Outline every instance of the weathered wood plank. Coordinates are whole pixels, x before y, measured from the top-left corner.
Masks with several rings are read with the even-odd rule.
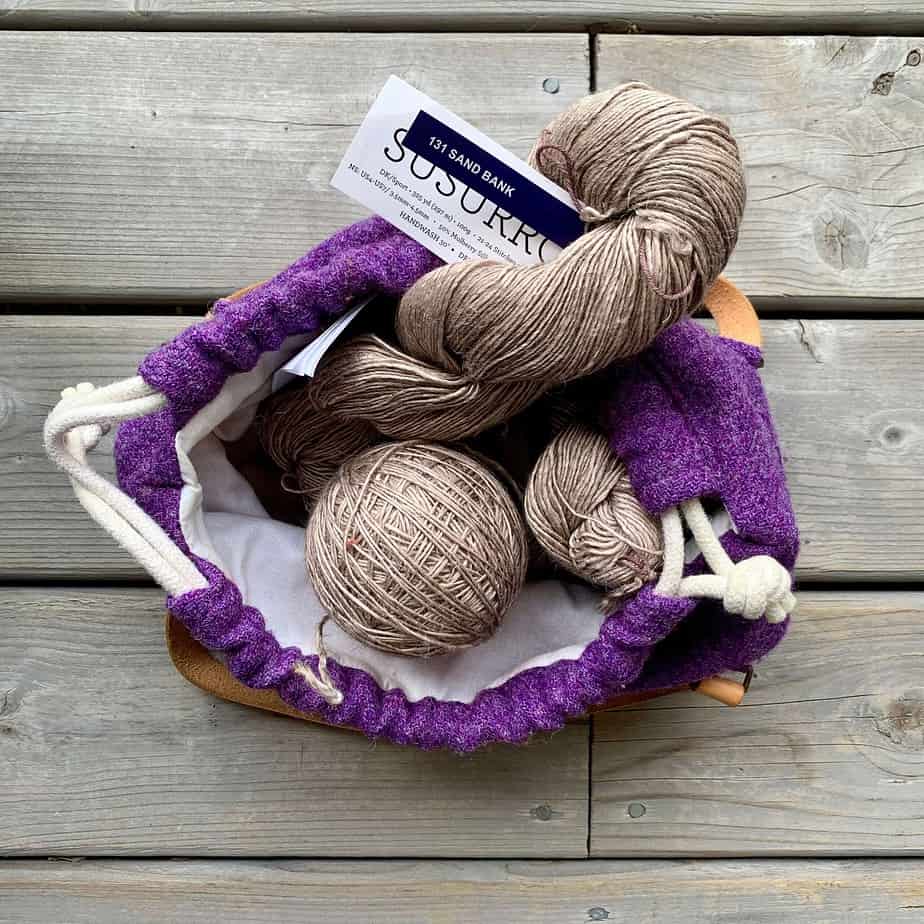
[[[924,282],[924,123],[919,114],[924,101],[924,40],[903,38],[791,37],[780,39],[741,37],[600,37],[597,82],[603,88],[633,78],[679,94],[727,117],[742,146],[748,170],[749,202],[741,238],[729,272],[754,297],[829,299],[843,295],[919,301]],[[850,310],[849,304],[838,300],[838,308]]]
[[[232,920],[236,922],[321,922],[333,924],[373,921],[377,924],[472,924],[505,924],[526,919],[533,924],[580,924],[604,920],[686,924],[696,922],[815,920],[829,922],[884,921],[897,923],[919,921],[924,900],[919,865],[911,861],[695,861],[402,862],[384,861],[134,861],[93,860],[79,863],[22,861],[0,864],[0,921],[34,924],[63,920],[77,924],[106,924],[125,921],[160,924]]]
[[[59,399],[61,388],[88,379],[100,385],[132,375],[141,359],[154,347],[178,333],[191,320],[175,317],[0,317],[0,467],[0,517],[6,528],[0,532],[0,577],[35,578],[81,574],[82,579],[135,579],[146,576],[136,563],[90,520],[76,500],[67,478],[47,461],[42,444],[43,420]],[[108,478],[114,479],[113,432],[106,436],[92,456],[92,463]]]
[[[924,323],[917,321],[855,321],[789,320],[763,323],[766,341],[766,364],[763,377],[779,434],[794,504],[804,543],[797,576],[810,580],[919,580],[924,572],[924,526],[914,512],[924,509],[924,460],[921,450],[924,433],[924,411],[915,397],[924,391]]]
[[[140,589],[82,590],[45,589],[0,590],[0,855],[114,855],[313,856],[582,856],[586,853],[588,726],[580,722],[521,749],[497,748],[467,758],[371,743],[359,734],[272,715],[211,698],[182,680],[166,656],[162,634],[162,593]]]
[[[428,0],[383,0],[370,5],[354,0],[320,0],[306,6],[280,0],[202,0],[191,2],[169,0],[41,0],[0,0],[0,27],[179,28],[260,28],[330,30],[428,30],[443,31],[504,29],[533,31],[542,30],[645,31],[699,33],[740,32],[751,34],[782,32],[804,33],[841,30],[864,34],[898,34],[921,29],[924,19],[916,0],[845,0],[841,2],[813,3],[808,0],[663,0],[647,4],[639,0],[571,0],[566,4],[541,0],[467,0],[462,4],[445,5]]]
[[[918,513],[924,506],[924,456],[921,452],[924,412],[916,398],[924,391],[924,321],[775,321],[764,321],[767,363],[763,375],[777,421],[804,543],[799,569],[801,580],[919,580],[924,572],[924,526]],[[0,534],[0,577],[86,579],[141,577],[141,571],[89,519],[73,497],[67,480],[46,462],[39,437],[43,420],[64,385],[86,380],[101,384],[131,374],[144,353],[175,333],[186,322],[178,318],[107,317],[87,318],[8,316],[0,322],[0,466],[0,519],[7,526]],[[92,456],[104,472],[111,473],[112,464],[104,450]]]
[[[524,156],[545,123],[565,105],[586,93],[589,83],[589,50],[586,36],[221,34],[4,32],[0,34],[0,253],[0,297],[34,300],[68,295],[78,299],[106,298],[207,299],[271,275],[337,228],[369,213],[329,186],[331,175],[374,98],[390,74],[399,74]],[[541,84],[549,75],[558,79],[559,93],[546,93]]]
[[[367,35],[1,32],[0,82],[4,87],[4,111],[0,113],[0,248],[0,296],[12,299],[206,299],[265,276],[362,211],[327,184],[356,126],[389,72],[398,72],[524,155],[547,118],[587,89],[587,39],[579,35]],[[599,48],[599,86],[638,76],[728,114],[743,142],[751,177],[751,206],[732,274],[753,296],[772,306],[788,298],[850,310],[884,298],[894,307],[921,305],[924,128],[916,113],[924,97],[923,68],[911,65],[924,40],[891,38],[710,38],[655,36],[602,36]],[[560,93],[543,92],[544,77],[559,79]]]
[[[598,856],[921,855],[924,848],[924,593],[865,593],[802,593],[789,638],[762,664],[744,705],[735,709],[707,705],[693,694],[671,697],[625,712],[594,719],[591,853]]]

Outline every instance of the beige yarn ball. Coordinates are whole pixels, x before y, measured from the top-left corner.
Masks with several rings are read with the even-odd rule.
[[[523,586],[527,562],[526,527],[509,494],[485,466],[461,452],[442,445],[417,440],[377,445],[348,460],[324,489],[308,522],[306,545],[307,570],[321,603],[334,623],[354,638],[386,652],[422,657],[452,652],[489,639]]]
[[[587,426],[579,424],[570,426],[553,439],[540,457],[529,479],[524,502],[527,523],[539,542],[553,560],[568,571],[608,591],[602,605],[608,607],[656,577],[662,563],[662,539],[659,524],[644,510],[632,489],[624,463],[613,453],[602,433]]]

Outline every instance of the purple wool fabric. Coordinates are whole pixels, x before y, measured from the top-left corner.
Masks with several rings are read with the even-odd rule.
[[[744,669],[778,644],[787,627],[728,615],[717,603],[659,596],[649,584],[605,621],[598,636],[577,659],[526,670],[493,689],[483,690],[471,704],[428,698],[412,703],[400,689],[383,690],[367,672],[329,662],[332,678],[345,697],[340,707],[329,707],[292,669],[302,652],[281,646],[266,628],[261,613],[242,599],[239,589],[212,563],[191,555],[209,586],[168,600],[168,608],[204,646],[224,653],[232,674],[250,687],[275,689],[290,706],[330,723],[355,727],[371,737],[422,747],[469,751],[492,742],[522,742],[534,732],[557,730],[568,720],[620,693],[667,687],[692,682],[726,669]],[[697,324],[686,320],[665,331],[643,355],[611,371],[610,429],[613,448],[626,460],[633,484],[643,503],[654,513],[689,497],[708,496],[723,500],[736,526],[722,541],[733,560],[760,553],[773,555],[791,570],[798,548],[798,537],[767,403],[756,371],[761,351],[709,334]],[[228,376],[253,368],[262,353],[277,349],[289,335],[318,332],[358,299],[374,293],[398,296],[422,275],[440,264],[437,258],[378,217],[345,228],[271,280],[233,302],[218,301],[213,314],[149,355],[138,370],[147,382],[170,398],[165,410],[121,426],[115,448],[119,485],[190,555],[179,525],[180,473],[174,445],[175,433],[219,392]]]

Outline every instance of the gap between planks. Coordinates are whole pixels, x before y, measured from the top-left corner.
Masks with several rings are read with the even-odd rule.
[[[194,0],[180,4],[172,0],[147,0],[142,7],[134,0],[0,0],[0,29],[169,30],[247,31],[481,32],[571,32],[725,34],[741,33],[755,35],[844,33],[901,35],[924,31],[924,14],[916,0],[850,0],[795,4],[781,0],[692,0],[682,4],[666,0],[624,0],[615,9],[611,0],[573,0],[565,4],[551,4],[537,0],[478,0],[449,6],[430,0],[379,0],[371,5],[358,0],[319,0],[300,9],[283,0]]]
[[[86,861],[81,863],[17,861],[0,864],[0,920],[26,924],[47,924],[50,911],[74,924],[111,924],[124,921],[127,907],[137,924],[191,924],[216,921],[345,924],[433,924],[471,924],[476,921],[486,924],[584,924],[603,921],[633,921],[663,924],[696,922],[824,920],[830,922],[881,921],[897,924],[919,923],[924,901],[919,865],[911,861],[535,861],[340,862],[255,861]]]

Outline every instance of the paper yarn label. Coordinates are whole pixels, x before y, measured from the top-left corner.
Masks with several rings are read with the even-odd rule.
[[[332,185],[389,221],[448,263],[470,258],[491,259],[526,265],[549,262],[584,229],[567,192],[487,136],[395,75],[390,77],[374,102],[333,177]],[[272,385],[276,390],[295,376],[313,377],[321,359],[369,300],[348,311],[277,372]]]
[[[332,185],[380,215],[448,263],[470,258],[492,259],[521,264],[549,262],[571,241],[584,229],[567,192],[472,126],[396,76],[391,76],[374,102],[333,177]]]

